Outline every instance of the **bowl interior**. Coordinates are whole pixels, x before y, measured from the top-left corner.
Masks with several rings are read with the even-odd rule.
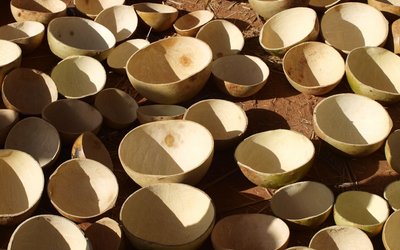
[[[145,3],[138,3],[134,5],[135,10],[138,12],[150,13],[161,14],[165,14],[176,13],[177,11],[177,9],[171,6],[163,4],[147,2],[143,2]]]
[[[400,172],[400,152],[397,150],[400,146],[400,130],[396,130],[392,133],[391,133],[387,139],[385,147],[385,153],[386,159],[391,167],[393,169],[398,172]]]
[[[50,1],[46,0],[34,0],[30,1],[18,0],[11,0],[11,3],[14,7],[29,11],[33,11],[45,13],[56,13],[64,11],[67,8],[66,3],[60,0],[54,0]]]
[[[384,191],[384,197],[388,202],[390,206],[391,206],[393,210],[399,210],[400,208],[400,181],[395,181],[386,186],[386,187]]]
[[[3,39],[11,41],[16,41],[29,38],[37,35],[44,32],[45,28],[45,27],[42,23],[35,21],[23,21],[21,22],[16,22],[1,26],[0,29],[0,39]]]
[[[16,44],[7,40],[1,40],[0,38],[0,54],[2,55],[0,58],[0,67],[2,67],[11,63],[21,58],[22,52],[21,48]],[[0,75],[0,80],[2,80],[1,76],[3,75]]]
[[[174,24],[174,28],[180,31],[195,29],[199,27],[200,27],[213,19],[214,15],[214,13],[210,11],[206,10],[199,10],[197,11],[189,12],[189,13],[178,18]]]
[[[138,118],[141,123],[145,123],[153,121],[162,120],[175,119],[179,119],[183,118],[185,111],[186,113],[186,108],[182,106],[176,105],[170,105],[155,104],[151,105],[147,105],[139,106],[137,110]]]
[[[398,237],[398,233],[400,229],[400,222],[399,224],[400,218],[400,211],[395,211],[395,212],[391,214],[385,223],[382,234],[382,239],[386,250],[395,250],[400,244],[400,238]]]
[[[107,56],[107,61],[108,65],[112,68],[121,69],[125,69],[127,63],[129,59],[136,51],[149,45],[151,43],[150,42],[144,39],[133,39],[122,43],[112,50],[108,57]]]
[[[97,15],[103,10],[116,5],[120,5],[124,4],[125,0],[89,0],[91,1],[83,0],[74,0],[75,4],[78,10],[93,18]]]

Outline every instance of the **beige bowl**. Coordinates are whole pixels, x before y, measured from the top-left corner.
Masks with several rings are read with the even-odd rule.
[[[319,32],[319,22],[316,11],[307,7],[295,7],[279,12],[266,21],[264,25],[262,26],[259,37],[259,42],[263,49],[272,55],[283,56],[286,52],[289,49],[295,45],[303,42],[317,39]]]
[[[147,105],[139,106],[137,110],[137,116],[140,123],[142,124],[155,121],[166,120],[183,119],[184,113],[185,113],[187,109],[185,107],[177,105],[169,105],[156,104],[152,105]]]
[[[99,110],[103,117],[106,125],[112,128],[119,129],[127,127],[133,123],[137,118],[137,113],[138,105],[134,98],[125,92],[119,89],[115,88],[108,88],[104,89],[97,94],[95,98],[94,106]]]
[[[382,235],[382,239],[384,246],[386,250],[394,250],[399,248],[400,242],[399,234],[398,234],[400,230],[400,210],[398,210],[391,214],[388,218],[383,228]]]
[[[52,20],[49,24],[47,30],[47,38],[50,49],[54,54],[62,59],[74,55],[80,55],[91,56],[101,61],[107,57],[113,47],[115,46],[116,40],[112,32],[104,26],[98,23],[88,19],[77,17],[60,17]]]
[[[85,236],[89,239],[93,249],[106,250],[122,250],[124,245],[122,235],[122,230],[118,222],[108,217],[104,217],[89,226],[85,231]]]
[[[287,9],[292,8],[295,2],[294,0],[249,0],[250,7],[260,16],[267,20],[273,16],[274,15],[282,11]]]
[[[285,249],[288,243],[290,233],[289,228],[282,220],[273,216],[264,214],[238,214],[232,215],[223,218],[216,223],[211,235],[211,240],[215,250],[225,250],[234,249],[241,250],[250,249],[254,250],[271,249]]]
[[[352,90],[357,94],[366,96],[374,100],[388,104],[394,103],[400,101],[400,71],[396,70],[400,67],[400,58],[392,52],[386,49],[378,47],[361,47],[352,50],[348,55],[346,61],[346,72],[347,80]]]
[[[146,2],[139,3],[133,4],[134,9],[135,9],[137,14],[141,19],[146,24],[156,31],[161,32],[166,30],[172,27],[173,23],[175,22],[178,17],[179,12],[176,8],[165,4]]]
[[[37,161],[33,157],[26,153],[18,150],[6,149],[0,149],[0,170],[1,168],[0,182],[2,187],[0,190],[0,225],[13,225],[18,224],[32,215],[38,205],[38,204],[43,192],[45,182],[43,172]]]
[[[274,214],[282,219],[286,220],[294,225],[299,226],[299,228],[312,227],[317,227],[326,221],[332,210],[334,202],[334,196],[331,190],[325,185],[319,182],[307,181],[298,182],[282,187],[275,192],[270,202],[271,208]]]
[[[211,69],[214,81],[218,87],[220,89],[225,93],[235,97],[248,97],[256,93],[263,88],[263,87],[267,82],[270,72],[269,68],[265,62],[256,56],[246,55],[231,55],[229,56],[224,56],[217,59],[212,63],[212,67]]]
[[[345,73],[345,63],[343,58],[337,50],[330,46],[320,42],[305,42],[295,46],[288,50],[283,58],[282,65],[284,73],[288,81],[295,89],[303,93],[313,95],[322,95],[328,93],[338,85],[342,79]]]
[[[201,190],[189,185],[178,183],[162,183],[139,189],[127,198],[121,207],[120,218],[125,234],[132,244],[138,249],[158,249],[191,250],[198,249],[211,233],[215,220],[215,208],[209,196]]]
[[[123,5],[125,1],[126,0],[78,0],[74,0],[75,5],[77,9],[81,12],[85,14],[89,17],[93,19],[103,10],[117,5]]]
[[[0,147],[3,147],[5,141],[8,134],[10,130],[15,124],[19,119],[19,113],[13,110],[7,109],[0,109]]]
[[[400,210],[400,180],[399,180],[392,182],[386,186],[386,187],[383,194],[385,199],[386,199],[389,204],[394,211],[399,210]]]
[[[190,99],[200,92],[206,83],[210,75],[211,71],[212,52],[209,46],[201,40],[190,37],[181,36],[179,37],[170,37],[155,42],[133,54],[126,65],[128,78],[135,89],[144,97],[154,102],[162,104],[176,104]]]
[[[393,52],[396,54],[400,54],[400,17],[399,19],[393,22],[391,26],[391,31],[393,42]]]
[[[309,7],[313,8],[314,9],[319,12],[324,12],[328,9],[339,3],[345,1],[343,0],[310,0],[309,3]]]
[[[58,94],[56,85],[50,76],[38,70],[27,68],[16,68],[7,74],[2,85],[2,99],[5,106],[18,112],[27,115],[40,115],[44,107],[50,103],[58,99]]]
[[[22,58],[22,51],[21,49],[16,43],[5,40],[0,39],[0,54],[2,55],[0,58],[0,85],[1,85],[6,74],[8,73],[15,68],[20,67]]]
[[[213,59],[228,55],[237,54],[243,49],[244,45],[244,37],[240,29],[234,24],[226,20],[218,19],[209,22],[201,27],[197,33],[195,37],[205,42],[211,47],[213,55]]]
[[[161,182],[181,182],[194,185],[198,183],[206,173],[211,163],[213,157],[214,145],[213,137],[205,127],[195,122],[184,120],[167,120],[148,123],[139,126],[127,133],[120,143],[118,152],[121,163],[127,174],[138,184],[142,187]]]
[[[67,7],[66,3],[60,0],[33,0],[29,1],[23,0],[10,0],[10,6],[11,12],[13,16],[16,21],[36,21],[40,22],[44,24],[48,24],[51,20],[57,17],[66,16],[67,14]]]
[[[186,36],[190,36],[194,37],[197,33],[201,27],[210,21],[214,18],[214,13],[208,10],[198,10],[196,11],[190,12],[184,15],[177,19],[173,25],[173,26],[175,30],[179,35]]]
[[[61,164],[53,173],[49,178],[47,190],[50,201],[60,214],[76,222],[80,222],[92,219],[97,217],[114,207],[118,194],[118,183],[116,177],[110,169],[97,161],[89,159],[71,159]]]
[[[26,220],[15,229],[8,244],[8,250],[42,249],[56,249],[63,250],[69,249],[90,250],[91,248],[90,244],[86,239],[83,233],[75,223],[63,217],[55,215],[45,214],[34,216]]]
[[[398,19],[400,16],[400,2],[397,0],[368,0],[367,2],[368,4],[382,12],[389,21],[392,21]]]
[[[400,173],[400,153],[398,149],[400,148],[400,130],[398,129],[397,129],[389,135],[386,141],[385,146],[385,155],[388,165],[394,170],[398,173]]]
[[[42,168],[52,165],[58,157],[60,152],[60,138],[56,128],[49,123],[42,119],[37,117],[27,117],[16,123],[9,132],[5,142],[4,148],[20,150],[29,154],[37,161]]]
[[[388,22],[380,11],[369,5],[364,3],[354,2],[348,2],[335,5],[327,10],[322,17],[321,22],[321,32],[324,39],[327,44],[331,45],[343,53],[347,54],[353,49],[364,46],[383,46],[387,38],[389,29]]]
[[[216,149],[222,149],[236,144],[243,136],[246,131],[248,124],[248,119],[244,110],[240,106],[233,102],[221,99],[207,99],[195,103],[188,108],[185,113],[183,119],[186,120],[190,120],[199,123],[209,130],[213,137]]]
[[[316,249],[332,249],[351,250],[355,249],[372,250],[374,249],[373,245],[369,237],[361,230],[357,228],[348,226],[339,226],[330,226],[322,229],[315,234],[312,238],[309,244],[310,247]]]
[[[315,250],[315,249],[303,246],[292,246],[294,247],[290,247],[285,250]]]
[[[314,158],[315,150],[313,143],[305,136],[295,131],[282,129],[278,129],[257,133],[243,140],[237,147],[234,153],[234,156],[240,169],[247,179],[257,185],[270,188],[278,188],[288,184],[293,183],[303,178],[311,167]]]
[[[316,135],[335,148],[344,153],[351,156],[366,156],[378,150],[384,143],[392,128],[393,124],[391,119],[384,107],[375,101],[360,95],[347,93],[330,96],[324,99],[314,107],[313,118],[313,124]]]

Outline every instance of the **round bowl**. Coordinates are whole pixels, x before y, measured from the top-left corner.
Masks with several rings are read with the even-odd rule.
[[[137,14],[141,19],[144,23],[151,27],[154,31],[160,32],[165,31],[171,27],[178,17],[179,12],[176,8],[165,4],[157,3],[145,2],[141,2],[143,3],[138,3],[132,4]]]
[[[368,0],[367,2],[368,4],[382,12],[386,18],[390,21],[397,20],[400,16],[400,3],[396,0]]]
[[[65,2],[61,0],[54,0],[50,1],[46,0],[34,0],[30,1],[20,0],[10,0],[10,7],[12,15],[16,21],[20,22],[21,21],[37,21],[44,24],[48,24],[51,20],[57,17],[66,16],[67,14],[67,6]]]
[[[79,17],[60,17],[52,20],[47,27],[47,39],[51,52],[62,59],[74,55],[84,55],[93,57],[101,61],[107,57],[113,47],[115,46],[116,40],[112,32],[106,27],[98,23],[91,20]]]
[[[331,190],[325,185],[319,182],[307,181],[298,182],[284,186],[277,190],[270,201],[271,209],[276,216],[287,221],[293,225],[300,226],[298,228],[317,227],[324,223],[330,214],[334,203],[334,196]]]
[[[400,17],[398,20],[394,21],[391,25],[391,31],[393,46],[393,52],[396,54],[400,54]]]
[[[3,148],[20,150],[29,154],[37,161],[42,168],[52,165],[58,157],[60,152],[60,138],[58,133],[54,126],[42,119],[37,117],[28,117],[21,120],[14,125],[9,132]]]
[[[0,57],[0,85],[1,85],[6,74],[8,73],[15,68],[20,67],[22,58],[22,51],[21,49],[16,43],[5,40],[0,39],[0,53],[3,57]]]
[[[388,165],[394,170],[398,173],[400,173],[400,153],[398,149],[399,149],[400,145],[400,130],[398,129],[389,135],[386,141],[385,146],[385,155]]]
[[[241,142],[237,147],[234,153],[235,158],[237,163],[245,177],[255,184],[261,186],[269,188],[278,188],[288,184],[293,183],[303,178],[311,167],[314,158],[315,150],[313,143],[304,135],[291,130],[278,129],[258,133],[248,137]]]
[[[8,149],[0,149],[0,170],[1,168],[0,182],[2,187],[0,190],[0,225],[15,225],[31,216],[37,207],[43,192],[45,182],[43,172],[39,164],[33,157],[26,153],[18,150]]]
[[[138,184],[142,187],[161,182],[181,182],[193,185],[197,184],[206,173],[212,161],[214,149],[214,143],[213,138],[209,131],[203,126],[195,122],[184,120],[167,120],[165,121],[159,121],[143,124],[133,129],[125,135],[120,144],[118,150],[119,158],[124,169],[129,176]]]
[[[225,93],[234,97],[248,97],[256,93],[263,88],[266,83],[270,73],[269,68],[265,62],[258,57],[249,55],[243,55],[233,55],[220,57],[213,62],[211,70],[214,82],[218,87],[221,90]]]
[[[345,226],[352,226],[361,229],[370,236],[374,236],[380,233],[386,220],[389,215],[389,209],[386,200],[377,195],[363,191],[347,191],[338,195],[334,206],[334,220],[336,225]]]
[[[201,190],[192,186],[179,183],[162,183],[139,189],[127,198],[121,207],[120,216],[124,231],[127,237],[133,245],[138,249],[159,249],[190,250],[198,249],[210,234],[215,222],[215,208],[209,196]]]
[[[5,141],[8,134],[10,130],[16,123],[19,119],[19,113],[13,110],[7,109],[0,109],[0,147],[3,147]]]
[[[90,250],[91,247],[84,234],[75,223],[63,217],[49,214],[43,214],[34,216],[26,220],[15,229],[8,244],[8,250],[40,249],[73,249]]]
[[[313,8],[314,9],[318,12],[324,12],[328,9],[341,2],[343,2],[343,0],[310,0],[309,3],[309,7]]]
[[[248,124],[248,119],[244,110],[240,106],[233,102],[221,99],[207,99],[195,103],[188,108],[185,113],[183,119],[186,120],[190,120],[199,123],[209,130],[213,137],[216,149],[222,149],[236,144],[243,136],[246,131]]]
[[[400,210],[393,212],[388,218],[384,225],[382,233],[382,239],[384,246],[386,250],[393,250],[397,249],[400,244],[400,238],[398,237],[398,233],[400,229]]]
[[[126,0],[89,0],[91,1],[85,0],[74,0],[75,5],[78,10],[83,13],[89,17],[93,19],[103,10],[117,5],[123,5],[125,1]]]
[[[394,103],[400,101],[400,72],[397,70],[400,66],[400,57],[388,50],[380,47],[361,47],[352,50],[348,55],[346,61],[346,72],[347,80],[352,90],[357,94],[363,95],[380,102],[388,104]]]
[[[259,42],[262,48],[272,55],[283,56],[287,51],[289,49],[295,45],[303,42],[317,39],[319,32],[319,22],[316,11],[307,7],[294,7],[277,13],[265,22],[261,29],[259,37]]]
[[[1,88],[2,90],[1,96],[4,104],[7,108],[12,109],[24,115],[40,115],[44,107],[50,103],[58,99],[58,94],[56,85],[50,76],[38,70],[27,68],[16,68],[7,74],[4,80]]]
[[[289,228],[284,221],[271,215],[261,214],[238,214],[227,216],[217,222],[212,232],[211,237],[212,244],[215,250],[225,250],[234,249],[241,250],[250,249],[254,250],[271,249],[285,249],[288,243],[290,233]]]
[[[210,47],[212,49],[213,59],[216,59],[220,57],[239,53],[243,49],[244,45],[244,37],[241,31],[237,26],[230,22],[222,19],[218,19],[209,22],[201,27],[197,33],[195,37],[207,43]]]
[[[104,123],[111,128],[120,129],[127,127],[133,123],[137,118],[137,113],[138,105],[134,98],[125,92],[119,89],[115,88],[108,88],[102,90],[96,95],[94,105],[99,111],[102,115],[104,119]]]
[[[86,237],[89,239],[93,249],[99,249],[118,250],[123,249],[124,244],[124,240],[122,235],[122,231],[121,227],[117,221],[108,217],[103,217],[103,218],[89,225],[87,229],[86,228],[84,232]]]
[[[361,230],[357,228],[348,226],[339,226],[335,225],[324,228],[317,232],[312,238],[309,244],[310,247],[316,249],[335,249],[350,250],[354,249],[373,250],[374,248],[372,243],[369,237]]]
[[[322,95],[328,93],[338,85],[342,79],[345,73],[345,63],[343,58],[337,50],[330,46],[320,42],[304,42],[289,49],[283,57],[282,65],[284,74],[291,85],[300,92],[311,95]]]
[[[348,2],[335,5],[327,10],[322,17],[321,22],[321,32],[325,42],[345,54],[356,48],[366,46],[382,46],[385,44],[389,30],[388,22],[381,12],[368,4],[356,2]]]
[[[214,14],[212,11],[206,10],[197,10],[188,13],[184,15],[177,19],[173,25],[173,26],[175,30],[179,35],[186,36],[190,36],[194,37],[197,33],[201,27],[210,21],[214,18]]]
[[[118,183],[116,178],[112,171],[104,165],[94,160],[88,159],[72,159],[64,162],[57,168],[49,178],[47,190],[50,201],[60,214],[76,222],[81,222],[95,218],[103,214],[107,211],[114,207],[118,194]]]
[[[249,0],[250,7],[260,16],[266,20],[267,20],[276,14],[287,9],[294,7],[295,1],[293,0]]]
[[[400,180],[399,180],[392,182],[386,186],[386,187],[383,194],[385,199],[386,199],[389,204],[394,211],[399,210],[400,210]]]
[[[291,247],[285,249],[287,250],[315,250],[315,249],[304,246],[295,246]]]
[[[147,105],[139,106],[137,110],[137,116],[140,123],[142,124],[155,121],[166,120],[183,119],[184,113],[186,112],[186,108],[182,106],[176,105],[169,105],[156,104],[152,105]]]
[[[131,56],[126,67],[129,80],[135,89],[144,97],[154,102],[162,104],[176,104],[190,99],[200,92],[206,83],[210,75],[211,71],[212,52],[209,46],[201,40],[190,37],[181,36],[179,37],[169,37],[152,43],[148,46],[139,50]]]
[[[382,105],[371,99],[360,95],[347,93],[329,96],[316,105],[313,112],[313,122],[314,130],[317,136],[341,152],[351,156],[359,157],[368,155],[379,149],[384,143],[392,128],[393,124],[389,115]]]

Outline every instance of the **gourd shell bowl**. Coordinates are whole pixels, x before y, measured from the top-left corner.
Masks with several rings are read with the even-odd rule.
[[[12,15],[16,21],[36,21],[40,22],[44,24],[48,24],[51,20],[57,17],[66,16],[67,14],[67,6],[65,2],[61,0],[34,0],[30,1],[20,0],[10,0],[10,8]]]
[[[197,33],[201,27],[210,21],[214,18],[214,13],[208,10],[199,10],[191,12],[190,12],[178,18],[173,25],[173,26],[175,30],[179,35],[186,36],[190,36],[194,37]]]

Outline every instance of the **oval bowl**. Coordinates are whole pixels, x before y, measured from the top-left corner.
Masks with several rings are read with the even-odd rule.
[[[276,14],[287,9],[294,7],[294,5],[296,1],[292,0],[249,0],[250,7],[260,16],[265,20],[267,20]]]
[[[386,250],[393,250],[397,249],[400,244],[400,238],[398,237],[398,233],[400,229],[400,210],[393,212],[388,218],[384,225],[382,233],[382,241]]]
[[[122,229],[119,223],[115,220],[108,217],[103,217],[103,218],[91,224],[86,228],[84,232],[86,237],[89,239],[93,249],[98,249],[117,250],[124,249],[125,239],[122,233]]]
[[[368,0],[367,2],[368,4],[382,12],[387,19],[391,22],[398,19],[400,16],[400,5],[398,1],[396,0]]]
[[[186,36],[190,36],[194,37],[197,33],[201,27],[210,21],[214,18],[214,13],[208,10],[197,10],[188,13],[184,15],[177,19],[173,25],[173,26],[175,30],[179,35]]]
[[[154,30],[158,32],[165,31],[172,27],[173,23],[175,22],[178,17],[179,12],[176,8],[165,4],[148,2],[143,2],[139,3],[132,4],[137,14],[143,22],[149,26]]]
[[[383,196],[387,201],[391,207],[394,211],[399,210],[400,210],[400,180],[396,180],[398,181],[394,181],[388,184],[384,190]]]
[[[22,51],[20,47],[15,43],[7,40],[0,39],[0,53],[3,57],[0,57],[0,85],[1,85],[6,74],[8,73],[15,68],[20,67],[22,59]]]
[[[6,109],[2,108],[4,109],[0,109],[0,147],[3,147],[7,136],[11,128],[18,122],[19,118],[19,113],[14,110]]]
[[[139,106],[137,110],[137,116],[140,123],[142,124],[155,121],[166,120],[183,119],[184,113],[185,113],[187,109],[185,107],[177,105],[170,105],[155,104],[151,105],[147,105]]]
[[[285,249],[287,250],[315,250],[315,249],[304,246],[295,246],[291,247]]]
[[[113,6],[119,5],[123,5],[125,1],[126,0],[89,0],[91,1],[83,0],[74,0],[75,7],[81,12],[89,17],[93,19],[102,11]]]
[[[67,14],[67,5],[64,1],[60,0],[54,0],[50,1],[46,0],[35,0],[31,1],[19,0],[10,0],[10,7],[12,15],[16,21],[37,21],[44,24],[48,24],[51,20],[57,17],[66,16]]]
[[[398,129],[394,131],[388,136],[388,137],[385,143],[385,149],[384,147],[385,153],[385,157],[389,166],[398,173],[400,173],[400,151],[399,153],[398,149],[400,146],[400,130]]]

